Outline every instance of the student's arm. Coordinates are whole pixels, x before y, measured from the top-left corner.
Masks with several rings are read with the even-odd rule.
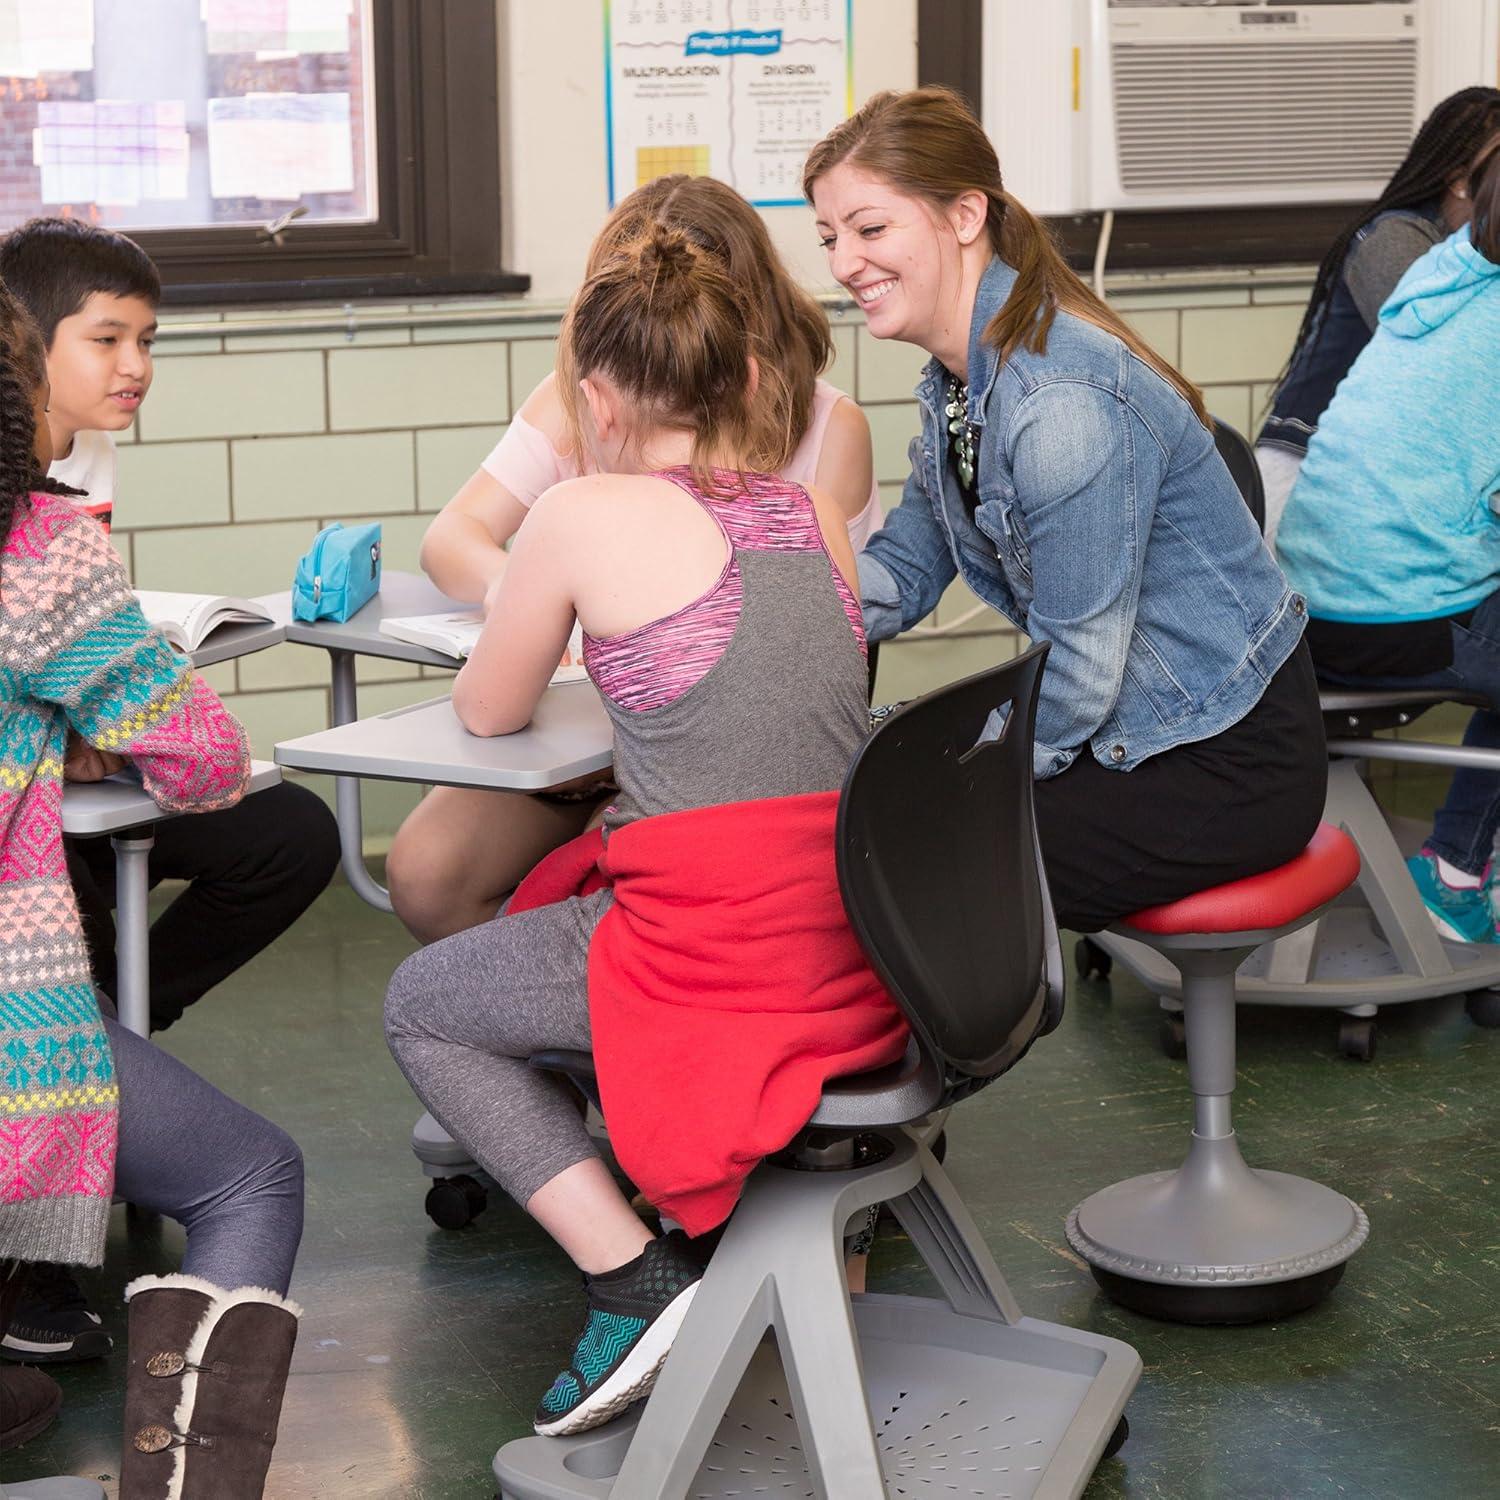
[[[1363,320],[1372,333],[1377,328],[1379,311],[1409,267],[1436,243],[1435,232],[1413,218],[1393,216],[1381,220],[1353,246],[1345,261],[1343,276]]]
[[[1034,773],[1042,779],[1061,770],[1067,752],[1087,743],[1113,709],[1119,694],[1137,612],[1143,557],[1166,460],[1155,439],[1124,402],[1110,392],[1088,384],[1062,381],[1037,387],[1016,406],[1006,440],[1032,571],[1034,593],[1025,628],[1034,641],[1052,643],[1041,685],[1035,728]]]
[[[916,624],[933,610],[958,571],[948,541],[918,476],[916,467],[923,462],[922,439],[914,438],[908,450],[912,471],[906,482],[900,503],[886,516],[884,524],[859,555],[857,563],[860,597],[869,641],[885,640]]]
[[[517,533],[530,507],[547,488],[572,474],[559,452],[564,440],[564,417],[551,374],[529,395],[500,443],[427,528],[421,547],[419,563],[434,583],[451,597],[490,606],[507,563],[506,543]]]
[[[531,509],[515,538],[510,556],[479,639],[454,683],[453,706],[462,724],[473,734],[492,737],[525,728],[561,659],[576,617],[573,580],[569,564],[579,541],[567,483],[552,490]]]
[[[846,398],[838,401],[830,412],[818,458],[814,482],[818,490],[835,502],[844,520],[847,534],[847,525],[861,515],[870,501],[873,481],[872,439],[867,418],[855,402]]]
[[[820,488],[807,489],[808,496],[812,499],[825,545],[840,575],[857,598],[859,585],[855,556],[848,532],[846,516],[840,501]]]
[[[43,623],[34,633],[34,650],[23,687],[30,697],[60,706],[77,736],[104,753],[126,757],[138,767],[146,790],[163,808],[178,812],[208,811],[232,805],[242,797],[249,780],[250,758],[244,730],[187,662],[172,651],[162,634],[147,623],[127,582],[121,561],[96,521],[81,514],[51,538],[39,598],[45,601]]]

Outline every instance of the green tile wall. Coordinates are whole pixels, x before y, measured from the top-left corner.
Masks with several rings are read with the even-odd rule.
[[[387,567],[412,569],[427,522],[497,442],[511,416],[555,360],[557,320],[409,330],[361,327],[357,308],[352,331],[262,334],[243,331],[246,321],[274,323],[309,312],[258,308],[167,316],[155,383],[135,431],[122,435],[115,539],[139,587],[263,593],[288,586],[295,558],[325,521],[369,516],[382,522]],[[1210,410],[1248,431],[1256,427],[1301,315],[1305,285],[1262,285],[1250,274],[1241,286],[1130,285],[1110,298],[1148,342],[1202,384]],[[834,317],[835,358],[827,377],[862,402],[870,421],[883,504],[897,503],[918,419],[912,395],[924,358],[910,347],[871,340],[856,313]],[[249,725],[258,755],[267,756],[275,740],[323,727],[329,711],[326,662],[320,653],[287,646],[211,670],[211,679]],[[918,636],[886,646],[881,659],[880,696],[904,697],[1013,653],[1018,637],[987,616],[963,625],[960,635]],[[446,674],[368,660],[360,668],[362,711],[376,712],[446,692]],[[365,798],[367,837],[380,848],[417,796],[416,788],[372,783]],[[955,583],[927,623],[950,626],[975,603],[967,588]],[[493,319],[507,307],[491,298],[413,305],[410,311],[466,311]],[[237,331],[212,336],[203,326],[224,320]]]

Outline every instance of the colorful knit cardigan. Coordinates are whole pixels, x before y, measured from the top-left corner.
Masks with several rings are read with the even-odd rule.
[[[201,811],[231,805],[243,795],[250,769],[244,731],[211,691],[143,618],[117,556],[99,525],[58,497],[38,494],[19,507],[0,559],[0,1258],[96,1264],[101,1260],[114,1177],[119,1093],[62,850],[63,757],[70,726],[92,745],[130,757],[152,797],[173,811]]]

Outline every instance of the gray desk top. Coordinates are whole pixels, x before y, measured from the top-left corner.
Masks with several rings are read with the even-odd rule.
[[[63,803],[63,832],[69,835],[85,837],[108,834],[122,829],[152,824],[179,816],[189,816],[164,810],[148,795],[138,781],[127,775],[91,783],[69,783],[65,788]],[[280,769],[268,761],[253,761],[248,795],[279,783],[282,779]]]
[[[275,747],[276,762],[286,768],[369,778],[479,788],[539,791],[608,767],[612,761],[612,734],[609,720],[593,684],[581,682],[551,686],[545,693],[530,726],[515,734],[486,738],[470,735],[458,722],[448,695],[284,742]]]
[[[271,610],[274,618],[270,623],[246,623],[223,625],[214,630],[190,656],[195,667],[201,668],[246,655],[280,644],[285,640],[290,619],[290,594],[266,596],[256,601]]]
[[[347,622],[320,621],[310,622],[289,621],[285,638],[291,642],[389,659],[439,666],[455,670],[462,664],[454,657],[380,634],[379,625],[383,618],[446,612],[475,607],[454,600],[443,594],[422,575],[387,569],[382,576],[380,592]],[[274,596],[285,600],[290,614],[290,594]]]

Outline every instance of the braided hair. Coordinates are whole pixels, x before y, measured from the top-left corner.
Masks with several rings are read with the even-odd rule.
[[[0,550],[8,539],[18,504],[34,491],[72,495],[78,492],[47,478],[36,461],[34,398],[46,379],[46,357],[41,335],[31,318],[9,292],[0,283]]]
[[[1437,105],[1420,128],[1409,151],[1373,206],[1363,211],[1340,234],[1321,261],[1311,297],[1298,330],[1287,369],[1320,332],[1326,307],[1331,299],[1355,234],[1378,215],[1393,210],[1418,208],[1440,199],[1455,179],[1464,177],[1481,149],[1500,131],[1500,89],[1478,86],[1462,89]]]

